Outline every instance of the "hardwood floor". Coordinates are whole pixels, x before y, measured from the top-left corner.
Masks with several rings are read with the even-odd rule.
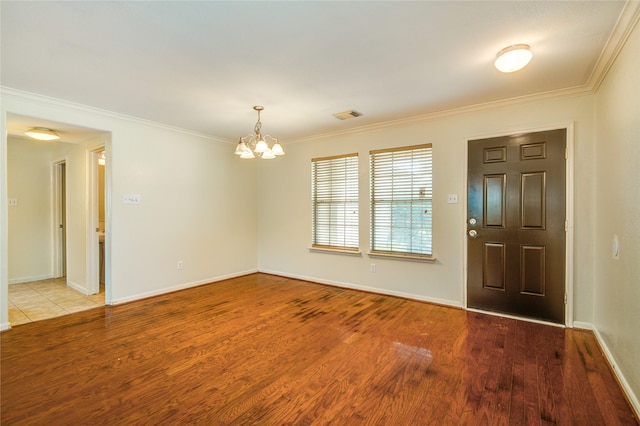
[[[419,302],[332,287],[263,274],[255,274],[118,306],[100,308],[19,326],[1,334],[1,425],[26,424],[127,424],[282,425],[286,424],[381,425],[535,424],[594,425],[638,424],[607,364],[592,333],[529,323]]]

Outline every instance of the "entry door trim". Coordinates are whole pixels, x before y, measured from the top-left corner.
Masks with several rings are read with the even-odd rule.
[[[565,165],[566,181],[566,201],[565,268],[565,292],[566,296],[565,311],[565,326],[570,328],[574,327],[574,275],[573,271],[574,237],[574,122],[541,127],[506,131],[493,134],[467,137],[464,142],[464,163],[468,162],[468,142],[473,140],[514,135],[559,129],[566,129],[566,146],[567,152]],[[467,208],[468,168],[464,166],[463,206],[463,220],[462,229],[463,249],[463,279],[462,304],[465,310],[469,310],[467,302],[468,258],[468,239],[466,234]]]

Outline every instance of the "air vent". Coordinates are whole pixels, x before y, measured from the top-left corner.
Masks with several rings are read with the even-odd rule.
[[[341,120],[345,120],[354,118],[358,117],[362,115],[363,114],[359,112],[354,110],[349,110],[342,112],[333,114],[333,116]]]

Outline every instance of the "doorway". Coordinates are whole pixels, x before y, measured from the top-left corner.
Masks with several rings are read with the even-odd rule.
[[[59,278],[66,277],[67,264],[66,245],[66,228],[66,160],[53,164],[53,169],[54,185],[53,189],[54,209],[54,237],[54,265],[53,278]]]
[[[554,130],[468,141],[467,236],[467,307],[564,324],[565,320],[566,286],[565,267],[566,243],[566,171],[567,129]]]
[[[88,248],[87,224],[92,220],[88,217],[89,160],[97,150],[110,149],[111,137],[109,132],[49,120],[7,113],[7,151],[8,189],[19,202],[12,211],[14,220],[8,223],[13,239],[9,241],[7,255],[8,288],[0,297],[8,303],[9,324],[21,323],[13,320],[15,311],[23,311],[30,320],[46,318],[44,314],[40,315],[41,308],[62,307],[62,303],[68,300],[73,302],[65,311],[70,312],[96,304],[104,305],[109,276],[109,249],[105,247],[106,259],[106,286],[96,288],[95,295],[89,292],[88,277],[94,273],[87,268]],[[53,128],[61,136],[59,140],[48,142],[36,142],[24,136],[24,130],[33,127]],[[95,279],[99,284],[99,246],[96,242],[95,255],[96,262]],[[78,297],[71,297],[62,290],[75,291]],[[29,306],[13,303],[19,299],[28,302]],[[92,304],[81,302],[79,298],[88,299]],[[108,213],[106,218],[99,221],[108,222]]]

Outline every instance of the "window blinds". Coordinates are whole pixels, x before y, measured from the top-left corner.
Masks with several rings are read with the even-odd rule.
[[[312,159],[312,247],[318,247],[344,249],[357,251],[359,247],[358,212],[358,153],[339,156]]]
[[[426,256],[432,256],[432,151],[431,144],[399,148],[370,151],[371,252]]]

